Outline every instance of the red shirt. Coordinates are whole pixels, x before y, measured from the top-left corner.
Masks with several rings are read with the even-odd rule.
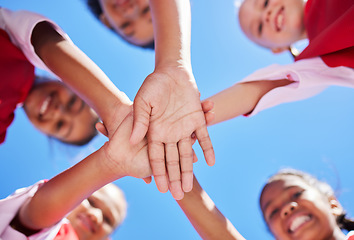
[[[305,27],[309,41],[309,45],[295,60],[320,56],[325,63],[330,67],[345,66],[354,68],[354,0],[309,0],[306,4],[304,15],[304,21]]]
[[[4,143],[7,128],[10,125],[14,118],[14,111],[19,103],[22,103],[26,98],[33,84],[35,75],[34,66],[29,62],[20,49],[17,48],[10,40],[9,36],[4,30],[0,29],[0,77],[1,75],[0,82],[0,143]]]
[[[62,225],[57,235],[53,240],[79,240],[79,239],[74,229],[71,225],[70,223],[67,223]]]

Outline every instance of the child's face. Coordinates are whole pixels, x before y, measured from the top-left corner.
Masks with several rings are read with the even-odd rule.
[[[260,202],[265,221],[276,239],[280,240],[301,239],[332,239],[335,229],[338,228],[334,211],[338,211],[338,206],[336,206],[325,196],[312,186],[310,186],[299,177],[295,176],[281,176],[279,179],[275,180],[265,187],[262,194]]]
[[[101,21],[106,25],[111,28],[115,31],[126,40],[131,43],[135,45],[146,45],[152,42],[154,38],[153,28],[152,21],[149,4],[149,0],[99,0],[103,13],[100,17]]]
[[[115,186],[114,187],[107,185],[94,193],[73,210],[67,217],[74,229],[80,240],[106,240],[122,222],[125,215],[126,208],[126,204],[125,200],[117,190]]]
[[[241,28],[247,37],[252,41],[262,46],[273,49],[280,48],[284,48],[288,47],[293,43],[306,37],[303,20],[304,4],[304,0],[244,0],[239,10],[239,20]]]
[[[45,134],[53,137],[65,142],[79,142],[82,140],[87,138],[94,130],[94,122],[97,121],[97,116],[89,106],[80,98],[63,84],[63,83],[56,81],[49,81],[35,85],[24,102],[24,109],[29,119],[35,127]]]

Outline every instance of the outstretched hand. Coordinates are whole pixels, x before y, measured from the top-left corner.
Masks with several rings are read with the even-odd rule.
[[[132,134],[130,139],[133,144],[140,142],[147,133],[148,143],[148,150],[150,163],[157,187],[162,192],[166,192],[169,188],[174,198],[179,199],[183,198],[184,192],[191,191],[193,184],[193,160],[194,152],[192,148],[192,140],[191,135],[194,133],[203,151],[207,164],[211,166],[215,163],[215,156],[211,141],[209,137],[197,87],[192,73],[180,65],[176,67],[168,67],[157,69],[146,78],[137,95],[134,101],[134,125]]]

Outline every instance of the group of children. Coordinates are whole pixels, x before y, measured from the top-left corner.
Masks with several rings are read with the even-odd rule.
[[[214,165],[214,154],[206,127],[241,115],[252,116],[263,110],[285,102],[295,101],[313,96],[331,85],[354,87],[354,4],[352,0],[290,0],[244,0],[239,9],[239,20],[242,30],[250,40],[275,52],[287,49],[298,40],[309,38],[309,45],[295,58],[296,62],[285,66],[273,65],[257,71],[233,86],[200,102],[190,63],[190,13],[188,1],[158,1],[150,0],[123,1],[87,0],[88,5],[100,21],[130,43],[144,47],[153,47],[156,51],[155,71],[146,78],[134,101],[134,105],[83,52],[79,50],[56,24],[43,16],[27,12],[14,12],[0,7],[1,48],[5,51],[1,56],[0,72],[10,81],[1,81],[1,134],[4,141],[7,128],[14,117],[13,113],[18,104],[22,104],[31,122],[44,133],[66,143],[81,145],[87,143],[97,133],[95,128],[110,139],[101,148],[74,166],[46,182],[40,182],[29,188],[19,191],[0,202],[0,212],[5,214],[0,220],[0,237],[6,239],[106,239],[125,217],[126,205],[123,197],[103,196],[116,190],[104,191],[106,184],[126,176],[144,178],[148,183],[152,174],[159,190],[164,192],[169,189],[188,218],[203,239],[245,239],[228,220],[223,216],[203,190],[193,175],[192,165],[196,158],[192,146],[196,139],[200,143],[208,165]],[[341,229],[354,230],[353,222],[345,216],[345,212],[328,185],[303,172],[292,170],[280,172],[270,178],[262,190],[260,205],[266,223],[276,239],[354,239],[351,232],[346,236]],[[40,67],[55,74],[62,82],[35,80],[34,67]],[[99,214],[80,213],[80,209],[91,209],[99,209]]]

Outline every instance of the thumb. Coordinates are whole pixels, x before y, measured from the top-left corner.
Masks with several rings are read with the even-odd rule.
[[[99,122],[95,124],[96,130],[105,136],[108,137],[108,132],[107,130],[102,122]]]
[[[136,144],[143,140],[148,130],[150,119],[151,110],[151,106],[141,99],[137,97],[134,101],[133,109],[134,113],[133,122],[133,128],[132,133],[130,139],[131,144],[135,145]]]

